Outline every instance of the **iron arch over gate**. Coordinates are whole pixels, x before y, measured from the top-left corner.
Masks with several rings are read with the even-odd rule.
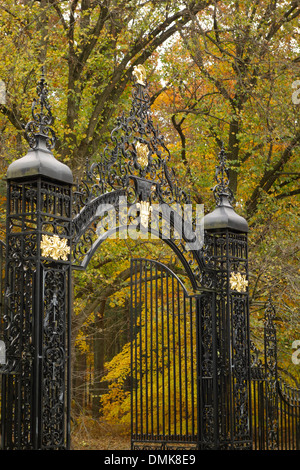
[[[84,269],[103,240],[117,232],[120,236],[131,228],[137,233],[151,233],[165,241],[179,257],[195,291],[192,297],[188,296],[182,284],[181,293],[185,307],[177,301],[177,308],[186,308],[188,301],[191,316],[189,327],[194,326],[193,335],[184,339],[191,342],[188,348],[179,347],[189,359],[192,374],[198,377],[196,383],[185,378],[185,400],[193,406],[193,413],[189,408],[182,417],[189,429],[179,433],[179,441],[190,441],[198,448],[248,448],[251,444],[249,420],[249,333],[247,294],[247,222],[233,211],[224,151],[220,153],[214,191],[217,202],[216,211],[204,217],[205,231],[202,222],[191,209],[191,202],[188,194],[178,186],[174,172],[170,166],[170,154],[158,129],[153,126],[147,85],[136,72],[131,111],[128,117],[121,115],[112,134],[112,148],[106,147],[99,162],[87,166],[85,179],[72,190],[73,179],[69,168],[57,161],[51,151],[56,137],[50,126],[53,120],[47,98],[47,90],[44,75],[38,85],[38,100],[33,107],[33,120],[25,127],[31,149],[26,156],[12,163],[7,171],[8,189],[5,325],[4,329],[8,355],[4,378],[2,447],[9,449],[69,448],[70,442],[70,399],[71,269]],[[168,437],[175,446],[177,431],[158,428],[158,433],[164,435],[164,447]],[[149,436],[140,429],[135,440],[148,442]],[[183,323],[178,332],[187,327],[187,317],[183,315]],[[161,279],[167,274],[167,269],[160,265]],[[196,372],[193,359],[197,354]],[[190,433],[190,419],[194,427]],[[232,398],[234,393],[238,398],[238,402]],[[226,420],[219,419],[225,413]],[[193,397],[188,396],[193,388]]]
[[[215,210],[200,220],[192,209],[189,195],[179,187],[170,164],[170,154],[162,136],[152,121],[149,95],[143,68],[135,71],[132,106],[129,116],[120,116],[99,162],[87,165],[85,179],[74,187],[71,170],[55,159],[51,150],[56,142],[44,75],[37,86],[38,98],[32,109],[33,120],[25,127],[30,147],[28,154],[10,165],[7,172],[7,215],[4,310],[1,324],[6,351],[5,365],[1,365],[2,380],[2,449],[69,449],[70,443],[72,270],[86,268],[93,255],[104,240],[116,234],[121,238],[129,235],[130,229],[137,236],[150,233],[166,242],[177,255],[192,286],[193,292],[189,293],[178,277],[164,265],[156,261],[140,259],[131,261],[132,350],[132,444],[134,448],[252,449],[251,404],[251,377],[252,381],[248,295],[248,267],[247,222],[233,210],[224,148],[219,155],[214,192],[217,205]]]
[[[152,400],[142,386],[148,383],[149,375],[140,368],[150,368],[148,361],[137,369],[133,366],[132,411],[132,441],[134,447],[146,448],[152,445],[166,447],[187,445],[197,448],[251,448],[250,403],[250,352],[247,286],[248,265],[247,240],[248,225],[244,219],[236,214],[231,205],[232,195],[230,191],[225,152],[221,149],[216,174],[216,184],[214,192],[217,203],[217,209],[200,220],[192,211],[183,211],[185,207],[191,208],[190,196],[178,186],[174,172],[170,165],[170,154],[159,129],[154,127],[150,107],[150,100],[145,82],[138,79],[134,83],[132,107],[128,117],[124,115],[118,119],[116,128],[111,132],[112,147],[107,146],[100,161],[86,168],[86,179],[74,190],[73,247],[73,267],[85,268],[96,250],[106,238],[117,232],[121,238],[130,228],[137,229],[140,234],[150,233],[166,242],[178,257],[193,288],[193,295],[188,295],[184,286],[179,282],[182,300],[177,302],[177,309],[181,310],[183,321],[176,334],[184,338],[185,347],[180,347],[181,353],[185,352],[185,359],[189,356],[189,372],[184,381],[185,395],[183,399],[191,405],[188,409],[180,404],[181,419],[176,430],[178,414],[171,427],[171,418],[174,408],[168,407],[166,420],[156,415],[156,431],[154,427],[154,415],[148,419],[144,404],[149,402],[154,407],[154,382],[152,382]],[[139,299],[145,294],[149,300],[151,286],[156,313],[163,311],[169,287],[165,286],[166,277],[175,280],[176,276],[163,266],[149,260],[139,262],[139,270],[148,273],[146,266],[160,273],[161,284],[159,294],[148,277],[146,284],[137,279],[137,272],[132,268],[132,304],[134,337],[132,355],[146,357],[147,353],[140,347],[147,342],[137,342],[145,333],[137,323],[137,315],[141,308],[136,302],[136,295]],[[179,380],[179,374],[171,376],[171,369],[166,366],[166,371],[162,366],[156,382],[169,374],[169,382]],[[184,334],[179,330],[187,328],[188,315],[193,335]],[[165,333],[161,324],[160,336],[162,341]],[[161,398],[157,388],[156,404]],[[136,261],[132,261],[132,266],[137,266]],[[182,313],[189,309],[189,315]],[[143,314],[148,315],[147,307]],[[179,353],[173,350],[174,357]],[[184,420],[186,428],[183,432]],[[149,427],[152,418],[153,424]]]

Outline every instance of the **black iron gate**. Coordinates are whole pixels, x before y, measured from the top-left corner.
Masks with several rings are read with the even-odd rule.
[[[299,448],[299,396],[279,384],[275,364],[276,341],[271,327],[266,330],[264,367],[250,365],[250,354],[248,288],[248,223],[233,210],[225,150],[221,148],[214,189],[216,208],[204,217],[204,236],[196,230],[203,225],[187,209],[192,205],[188,192],[177,182],[175,172],[169,165],[170,153],[159,130],[152,122],[146,75],[140,80],[140,71],[135,73],[132,106],[129,116],[121,115],[111,135],[112,148],[106,147],[99,161],[87,166],[85,178],[74,190],[72,170],[54,158],[52,151],[56,136],[51,127],[53,119],[47,99],[47,89],[43,74],[37,88],[38,99],[33,102],[32,117],[25,129],[30,148],[28,154],[11,164],[7,172],[7,213],[4,312],[1,316],[7,360],[0,367],[2,375],[2,449],[68,449],[70,445],[71,379],[70,356],[71,349],[72,269],[85,269],[100,244],[113,233],[127,233],[129,227],[137,234],[150,233],[166,242],[182,262],[185,274],[192,282],[193,294],[189,294],[181,279],[166,266],[156,261],[138,259],[131,262],[132,341],[131,346],[132,405],[132,447],[163,449],[250,449],[254,436],[255,448]]]
[[[242,320],[245,312],[240,310],[235,314],[222,315],[221,304],[225,302],[224,298],[218,297],[212,289],[203,289],[193,294],[189,294],[183,282],[166,266],[156,261],[145,259],[133,259],[131,263],[131,377],[132,449],[223,449],[251,447],[249,419],[249,386],[247,361],[244,360],[246,347],[243,343],[245,326]],[[228,342],[223,339],[230,336],[231,352],[228,358]],[[237,340],[241,346],[237,349]],[[235,320],[238,314],[239,322]]]
[[[134,449],[145,449],[198,448],[198,418],[197,355],[198,349],[196,304],[197,298],[189,295],[181,280],[166,266],[159,262],[147,259],[132,259],[131,264],[131,333],[132,337],[131,348],[132,407],[132,445]]]
[[[260,353],[253,342],[251,346],[252,355],[251,364],[251,390],[252,412],[252,424],[253,446],[253,450],[300,450],[300,389],[293,387],[285,382],[282,378],[278,376],[277,349],[276,327],[274,321],[276,314],[275,308],[270,299],[265,306],[265,317],[263,351]]]

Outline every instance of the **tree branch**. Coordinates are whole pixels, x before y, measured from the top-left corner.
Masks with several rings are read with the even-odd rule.
[[[174,113],[171,117],[172,125],[173,123],[174,128],[177,132],[178,133],[181,140],[181,159],[185,166],[186,164],[187,166],[188,162],[186,156],[186,138],[181,126],[185,119],[185,117],[184,117],[178,122],[176,122],[176,116]]]
[[[293,190],[289,192],[278,194],[280,195],[276,195],[276,199],[281,199],[294,196],[295,195],[296,195],[300,194],[300,189],[295,189],[297,190]]]
[[[24,121],[15,109],[10,109],[4,105],[2,104],[0,104],[0,112],[7,117],[17,130],[23,130],[23,125]]]
[[[155,49],[161,45],[181,27],[190,21],[190,10],[186,8],[165,19],[162,23],[153,29],[146,37],[135,43],[123,58],[112,74],[108,83],[104,90],[96,96],[96,102],[90,117],[85,134],[87,135],[80,143],[78,147],[77,156],[79,161],[88,155],[91,155],[98,147],[101,140],[101,136],[106,129],[109,121],[114,111],[113,105],[118,101],[131,77],[133,69],[135,65],[143,64],[152,54]],[[195,2],[192,10],[196,13],[207,7],[209,2]]]
[[[284,150],[281,157],[275,165],[271,169],[266,171],[252,193],[252,194],[247,203],[247,211],[250,216],[255,212],[258,203],[260,191],[262,190],[268,192],[278,178],[280,173],[279,172],[282,168],[288,161],[291,158],[293,149],[300,143],[300,133],[298,133],[292,140],[288,146]]]

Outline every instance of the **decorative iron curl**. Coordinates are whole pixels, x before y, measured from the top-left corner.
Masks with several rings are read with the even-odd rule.
[[[54,130],[50,126],[53,124],[54,120],[48,100],[48,91],[44,73],[44,67],[42,67],[42,73],[41,78],[36,88],[38,97],[33,100],[31,111],[32,113],[33,120],[29,121],[25,127],[25,136],[31,148],[34,149],[37,147],[39,141],[38,137],[41,136],[46,139],[46,145],[49,150],[54,148],[56,140],[56,136]],[[40,111],[36,112],[37,107],[40,106]]]

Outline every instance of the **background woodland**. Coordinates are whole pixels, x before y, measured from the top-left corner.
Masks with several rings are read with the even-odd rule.
[[[235,209],[249,222],[250,298],[252,334],[257,344],[261,345],[264,303],[271,295],[277,310],[278,353],[280,373],[292,386],[300,387],[300,365],[292,362],[292,343],[300,338],[299,282],[300,144],[300,0],[206,0],[200,1],[96,0],[68,1],[46,0],[0,0],[0,78],[5,85],[6,97],[2,93],[0,108],[0,197],[1,213],[0,239],[5,239],[5,177],[7,165],[27,153],[28,145],[24,136],[24,126],[30,118],[30,110],[43,64],[45,69],[57,140],[54,152],[57,158],[71,167],[75,178],[82,178],[87,162],[97,161],[110,137],[117,116],[130,110],[133,66],[141,64],[146,68],[152,103],[153,120],[164,134],[180,184],[189,189],[194,203],[204,203],[205,213],[215,208],[212,193],[217,156],[223,141],[230,169],[230,184],[235,196]],[[74,273],[73,352],[73,421],[75,429],[84,415],[103,423],[128,424],[128,407],[129,275],[130,258],[142,256],[158,259],[180,274],[175,257],[160,240],[108,240],[93,258],[86,272]]]

